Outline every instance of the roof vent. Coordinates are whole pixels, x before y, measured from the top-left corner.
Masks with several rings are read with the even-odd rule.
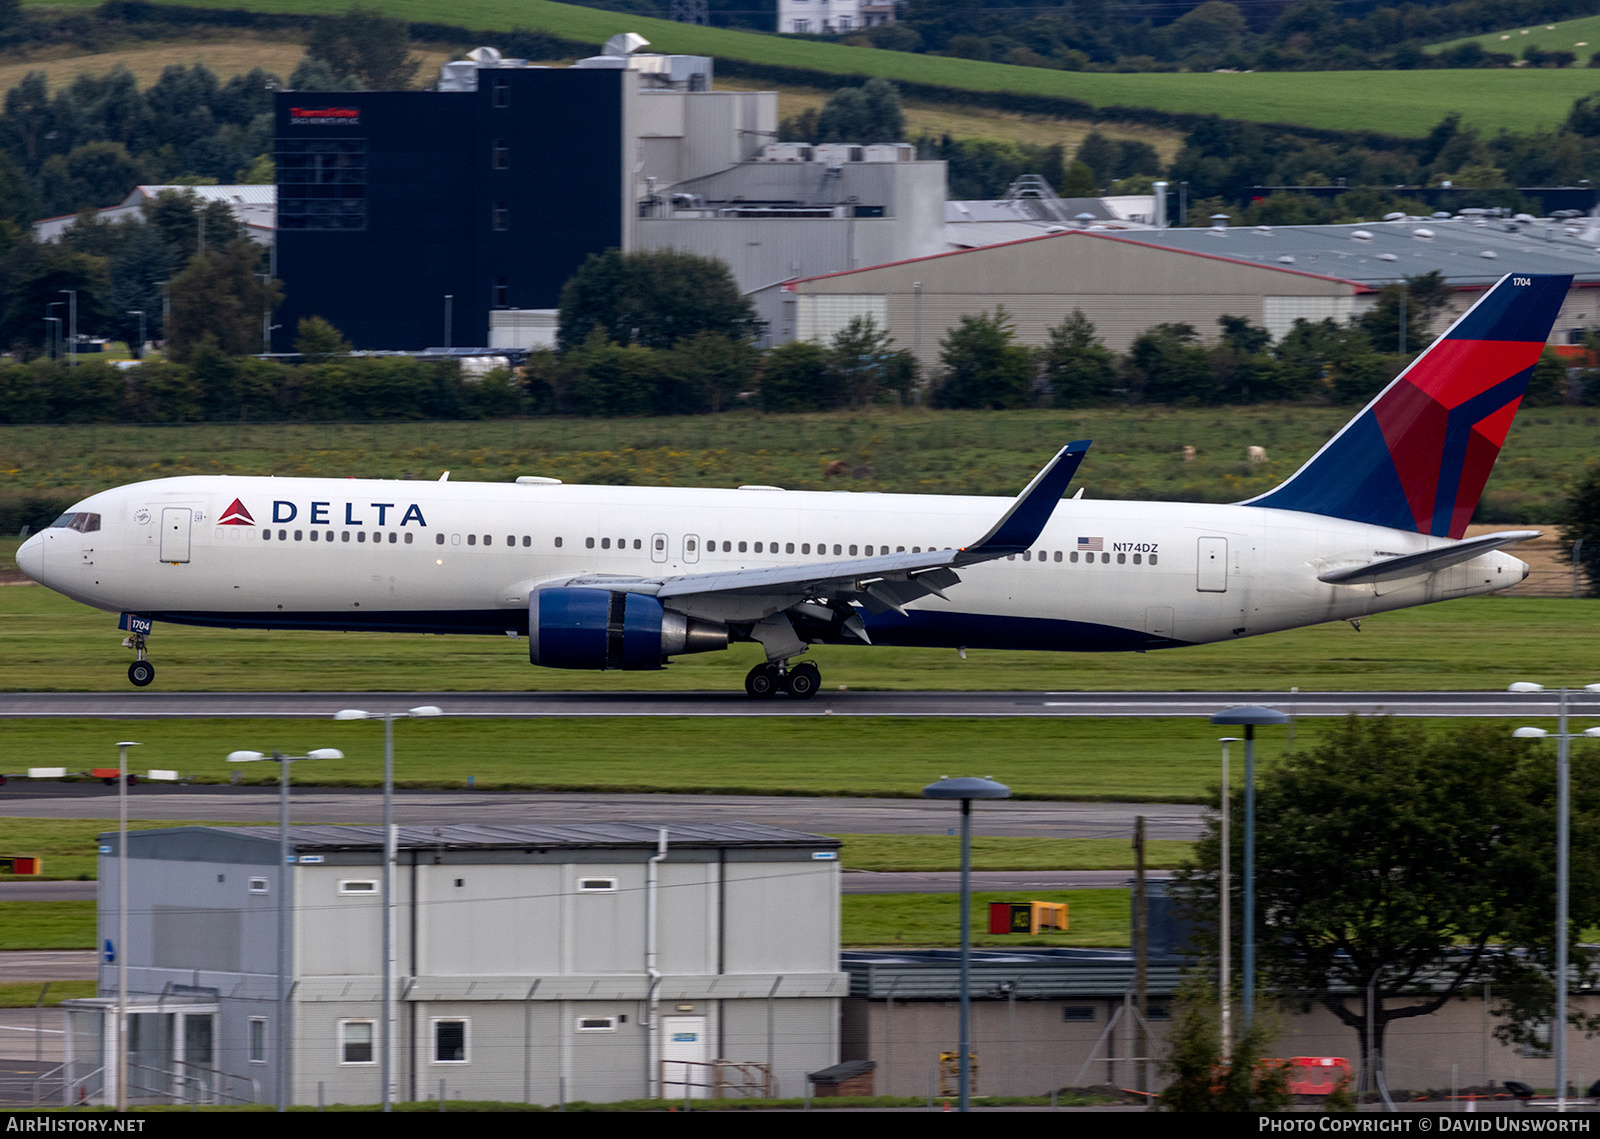
[[[1378,256],[1378,260],[1389,262],[1397,261],[1397,256],[1392,253],[1383,253]]]
[[[1413,233],[1413,237],[1418,240],[1427,241],[1431,241],[1435,236],[1435,231],[1428,228],[1417,228]]]
[[[1350,235],[1352,240],[1361,241],[1371,241],[1373,237],[1372,232],[1365,230],[1355,230]]]
[[[1388,213],[1383,216],[1382,221],[1389,222],[1401,221],[1407,216],[1405,213],[1396,211]]]
[[[1484,250],[1479,253],[1479,257],[1487,259],[1498,259],[1498,253],[1492,250]]]
[[[1282,255],[1277,258],[1278,262],[1285,264],[1291,265],[1295,263],[1295,258],[1291,255]]]
[[[1266,236],[1273,236],[1273,231],[1271,225],[1261,225],[1256,227],[1254,231],[1257,235]]]
[[[649,46],[650,42],[641,35],[629,32],[616,34],[607,40],[602,49],[602,54],[606,56],[623,57],[630,55],[644,47]]]

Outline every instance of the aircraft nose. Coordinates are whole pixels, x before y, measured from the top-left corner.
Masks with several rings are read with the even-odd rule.
[[[44,567],[44,535],[36,534],[26,540],[17,551],[17,560],[20,570],[33,581],[41,581]]]

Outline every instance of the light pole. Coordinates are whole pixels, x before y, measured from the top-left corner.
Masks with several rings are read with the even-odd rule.
[[[1231,1009],[1230,992],[1231,970],[1231,893],[1230,784],[1229,749],[1232,742],[1243,742],[1239,737],[1223,737],[1218,741],[1222,744],[1220,817],[1221,827],[1220,870],[1220,1007],[1221,1053],[1225,1062],[1231,1058]]]
[[[275,749],[269,757],[257,751],[235,751],[226,756],[229,763],[253,762],[271,758],[281,764],[279,818],[280,850],[276,888],[278,917],[277,990],[278,1017],[275,1033],[276,1079],[276,1102],[278,1112],[287,1111],[288,1101],[287,1045],[288,1027],[288,987],[289,927],[287,910],[289,851],[289,806],[290,764],[296,761],[342,759],[344,754],[336,749],[316,749],[303,756],[291,756]]]
[[[57,290],[69,296],[69,343],[68,348],[69,366],[76,367],[77,347],[77,290],[63,289]]]
[[[59,327],[62,322],[60,318],[47,317],[43,319],[47,326],[47,338],[46,351],[51,360],[57,359],[57,342],[59,338]]]
[[[118,907],[118,929],[115,956],[118,967],[117,1034],[116,1058],[117,1068],[117,1110],[126,1113],[128,1100],[127,1089],[128,1067],[127,1044],[127,953],[128,931],[128,858],[127,853],[128,831],[127,796],[128,776],[128,748],[141,745],[134,741],[120,741],[117,745],[119,752],[119,778]]]
[[[396,719],[440,716],[443,712],[436,706],[428,705],[415,707],[403,712],[376,713],[358,709],[346,709],[335,713],[334,720],[383,720],[385,728],[385,742],[383,798],[384,869],[382,880],[383,931],[382,936],[382,1032],[380,1046],[381,1057],[382,1111],[392,1111],[395,1038],[394,1001],[395,943],[393,886],[397,837],[393,819],[393,724]]]
[[[958,1111],[970,1111],[970,1037],[969,1026],[970,1004],[971,898],[971,803],[973,799],[1001,799],[1010,797],[1010,788],[991,779],[976,777],[944,778],[923,788],[924,797],[939,799],[960,799],[961,805],[960,949],[959,992]]]
[[[1273,709],[1256,706],[1242,706],[1227,709],[1209,718],[1212,725],[1239,725],[1245,728],[1245,824],[1243,880],[1243,940],[1241,993],[1242,1015],[1247,1028],[1253,1021],[1255,978],[1255,819],[1254,730],[1257,725],[1277,725],[1289,722],[1288,715]]]
[[[1591,728],[1579,733],[1569,733],[1567,723],[1568,688],[1559,689],[1557,741],[1557,867],[1555,997],[1555,1013],[1551,1033],[1555,1059],[1558,1111],[1565,1112],[1567,1080],[1567,1024],[1568,952],[1570,780],[1569,745],[1573,738],[1600,737],[1600,728]],[[1535,727],[1522,727],[1513,731],[1514,738],[1539,739],[1550,737],[1551,733]],[[1509,691],[1521,694],[1543,692],[1543,686],[1529,682],[1518,682],[1509,686]],[[1600,694],[1600,684],[1585,685],[1585,692]]]
[[[127,310],[127,315],[138,315],[140,319],[139,324],[139,346],[136,355],[142,361],[143,355],[145,339],[145,314],[144,310]]]

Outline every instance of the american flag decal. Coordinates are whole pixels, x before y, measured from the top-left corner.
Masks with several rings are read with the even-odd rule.
[[[1104,545],[1103,537],[1087,537],[1079,536],[1077,539],[1077,547],[1078,551],[1099,552],[1103,551]]]

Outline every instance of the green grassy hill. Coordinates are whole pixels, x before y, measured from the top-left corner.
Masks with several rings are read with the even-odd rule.
[[[1080,100],[1096,108],[1127,107],[1177,114],[1199,113],[1336,130],[1360,130],[1419,137],[1451,111],[1485,131],[1548,129],[1562,122],[1573,100],[1600,87],[1600,77],[1583,70],[1529,70],[1194,74],[1110,74],[1067,72],[879,50],[674,23],[539,0],[480,0],[452,4],[439,0],[374,0],[372,6],[415,22],[436,22],[482,29],[538,28],[572,39],[598,43],[619,31],[638,31],[662,51],[714,55],[724,59],[796,70],[790,81],[804,81],[804,73],[869,76],[985,94],[1006,93]],[[260,12],[309,14],[344,9],[341,0],[238,0],[237,7]],[[174,0],[197,7],[221,6],[217,0]]]
[[[1430,45],[1426,50],[1432,54],[1474,40],[1490,52],[1507,52],[1520,56],[1527,47],[1534,46],[1547,51],[1569,51],[1575,53],[1582,65],[1595,52],[1600,50],[1600,14],[1551,24],[1530,24],[1481,35],[1462,38]],[[1600,88],[1600,76],[1594,76],[1595,87]]]

